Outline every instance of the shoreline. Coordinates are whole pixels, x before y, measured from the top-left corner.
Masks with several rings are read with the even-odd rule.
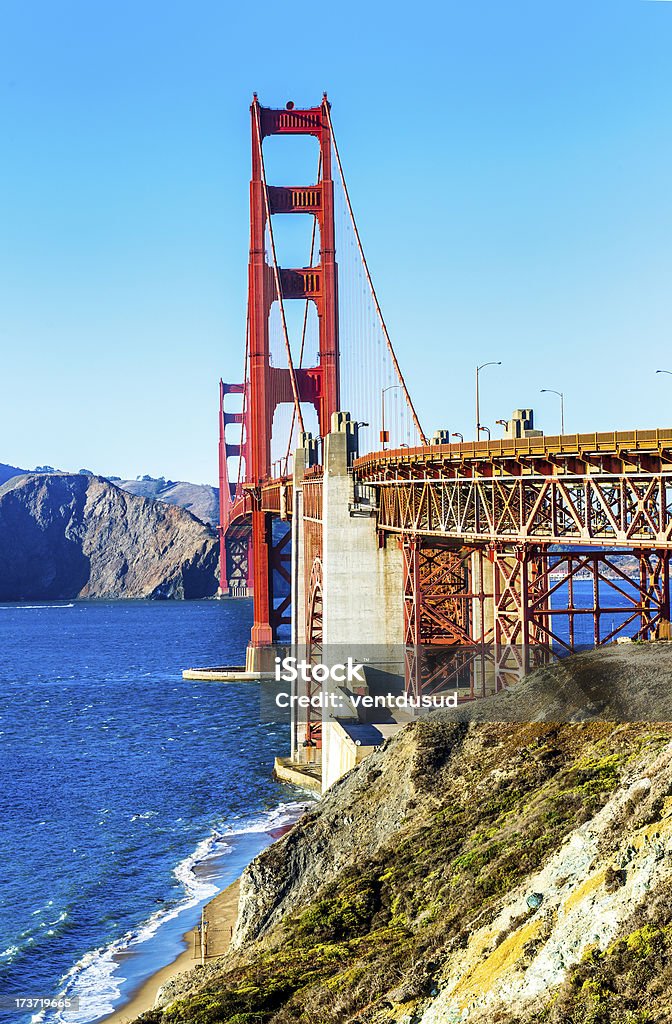
[[[162,959],[155,961],[158,965],[138,979],[134,985],[127,986],[121,1002],[110,1012],[96,1018],[97,1024],[129,1024],[143,1013],[154,1008],[159,989],[176,979],[187,974],[201,964],[200,947],[197,930],[201,917],[200,912],[198,917],[179,939],[179,952],[174,953],[175,948]],[[247,865],[260,851],[259,847],[251,857],[248,850],[236,866],[236,875],[229,874],[228,884],[202,903],[202,911],[207,923],[208,950],[205,963],[209,964],[223,957],[228,950],[237,918],[241,874]],[[265,829],[260,833],[268,840],[261,845],[261,851],[290,831],[300,814],[289,820]],[[215,880],[221,878],[221,865],[216,857],[213,861],[207,859],[194,866],[200,880]],[[132,965],[137,955],[137,949],[129,948],[117,952],[113,958],[118,971],[123,973],[126,962],[133,975]],[[245,837],[255,834],[244,832]]]
[[[99,1020],[99,1024],[128,1024],[140,1015],[154,1007],[159,989],[177,977],[187,973],[200,965],[200,955],[194,954],[197,944],[195,940],[196,930],[195,925],[183,934],[183,941],[186,947],[168,964],[159,968],[136,989],[122,1006]],[[231,935],[237,918],[240,879],[238,878],[205,904],[205,915],[208,922],[208,941],[211,951],[206,959],[206,963],[211,963],[225,954],[229,948]],[[122,954],[116,958],[118,963],[123,964],[124,959],[133,953]]]

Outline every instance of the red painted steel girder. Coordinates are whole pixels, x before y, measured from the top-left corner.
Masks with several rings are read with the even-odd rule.
[[[386,480],[375,485],[379,496],[378,527],[383,531],[440,538],[462,544],[535,543],[562,545],[615,546],[624,548],[643,547],[672,550],[672,472],[653,474],[633,472],[609,476],[605,475],[455,478],[416,481]]]

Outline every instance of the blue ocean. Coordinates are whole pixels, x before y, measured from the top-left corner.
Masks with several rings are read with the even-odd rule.
[[[181,935],[197,921],[200,906],[237,877],[245,864],[272,840],[269,832],[295,819],[308,797],[271,779],[274,756],[287,753],[288,737],[281,725],[262,725],[250,683],[228,684],[183,681],[181,671],[190,666],[242,663],[249,633],[251,601],[93,602],[0,606],[0,748],[3,766],[0,793],[0,993],[49,998],[63,993],[80,1000],[80,1011],[67,1016],[68,1021],[93,1021],[122,1004],[142,980],[182,951]],[[58,1021],[60,1014],[50,1010],[39,1019]],[[14,1022],[30,1020],[31,1015],[11,1014]]]

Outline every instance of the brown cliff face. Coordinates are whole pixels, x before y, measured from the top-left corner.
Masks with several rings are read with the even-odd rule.
[[[181,508],[131,495],[102,478],[54,473],[17,476],[0,487],[0,601],[88,598],[199,598],[213,595],[217,588],[218,545],[215,531]]]
[[[185,508],[200,520],[216,528],[219,521],[219,490],[209,485],[191,483],[184,481],[166,481],[159,479],[143,479],[137,480],[130,479],[115,481],[118,487],[131,493]]]

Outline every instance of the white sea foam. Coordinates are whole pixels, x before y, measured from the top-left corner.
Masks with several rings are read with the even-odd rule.
[[[50,604],[28,605],[21,603],[9,605],[0,605],[0,610],[12,610],[16,609],[23,610],[34,610],[70,608],[74,608],[74,603],[60,604]]]
[[[198,865],[231,852],[235,838],[249,834],[269,833],[295,821],[309,802],[310,798],[302,802],[287,802],[270,811],[220,831],[215,831],[201,841],[193,852],[177,865],[173,873],[184,888],[184,897],[176,905],[158,910],[136,929],[108,945],[85,954],[62,978],[59,997],[79,1000],[79,1011],[44,1013],[33,1017],[33,1024],[87,1024],[112,1012],[121,995],[121,986],[125,980],[122,967],[116,958],[120,953],[134,950],[153,936],[164,925],[188,910],[210,899],[219,891],[219,887],[211,882],[198,877],[194,869]]]

